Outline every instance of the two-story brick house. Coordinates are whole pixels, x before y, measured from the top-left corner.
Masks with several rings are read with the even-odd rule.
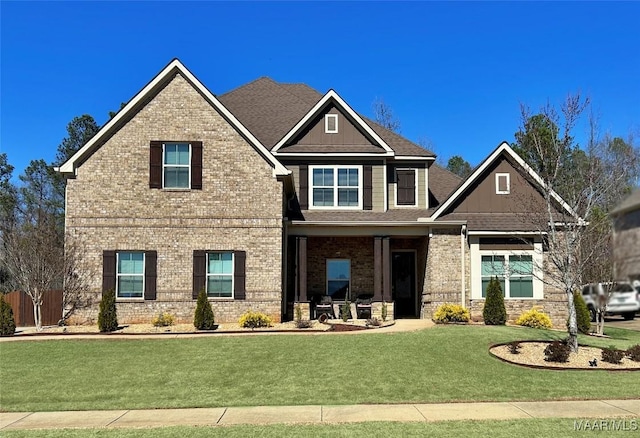
[[[374,313],[379,314],[383,301],[395,317],[430,317],[436,306],[445,302],[463,303],[476,314],[481,312],[485,285],[492,274],[501,277],[508,310],[514,316],[536,304],[542,306],[560,326],[565,323],[566,307],[562,293],[543,284],[541,268],[544,256],[540,235],[530,216],[542,206],[538,178],[504,142],[464,181],[437,165],[433,153],[359,115],[333,89],[323,95],[303,84],[283,84],[264,77],[216,97],[176,59],[139,92],[97,135],[58,170],[68,176],[66,225],[68,238],[84,247],[86,269],[96,273],[91,290],[97,301],[102,290],[116,289],[119,316],[124,322],[147,321],[164,309],[187,321],[192,318],[197,293],[204,287],[219,321],[233,321],[249,308],[267,312],[277,320],[292,318],[293,303],[302,303],[307,313],[313,296],[326,294],[338,299],[372,295]],[[81,318],[94,318],[96,306],[81,313]]]

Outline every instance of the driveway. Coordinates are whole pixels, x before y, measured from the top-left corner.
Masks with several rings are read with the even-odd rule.
[[[626,321],[620,316],[614,316],[605,318],[605,326],[635,330],[640,331],[640,315],[636,314],[635,319]]]

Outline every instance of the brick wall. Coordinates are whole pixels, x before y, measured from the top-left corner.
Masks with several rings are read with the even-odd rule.
[[[118,302],[118,316],[121,323],[147,322],[160,311],[170,311],[181,321],[192,321],[195,304],[192,295],[193,250],[243,250],[247,252],[246,267],[246,301],[211,300],[218,321],[234,321],[248,308],[264,311],[279,321],[281,314],[282,216],[282,186],[272,175],[272,168],[191,86],[183,77],[177,75],[78,168],[77,178],[67,181],[67,231],[70,239],[82,247],[85,270],[91,277],[89,293],[95,297],[95,305],[77,314],[77,321],[95,321],[101,289],[102,250],[156,250],[158,255],[157,274],[157,299],[153,301]],[[149,188],[149,140],[203,141],[203,189],[171,191]]]

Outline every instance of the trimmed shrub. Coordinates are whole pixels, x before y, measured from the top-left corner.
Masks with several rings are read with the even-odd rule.
[[[308,328],[312,327],[312,322],[308,319],[303,319],[302,316],[302,307],[300,304],[296,304],[295,307],[295,322],[296,328],[302,329],[304,328]]]
[[[198,295],[194,318],[194,325],[196,329],[201,330],[211,330],[215,329],[215,321],[214,314],[212,310],[211,306],[204,288],[198,293]]]
[[[154,327],[163,327],[172,326],[174,323],[174,319],[173,315],[167,312],[160,312],[152,321],[152,323]]]
[[[469,310],[464,308],[458,304],[450,304],[446,303],[439,306],[436,310],[432,318],[434,322],[439,323],[449,323],[468,322],[470,319],[470,315]]]
[[[504,296],[499,282],[495,276],[490,281],[487,287],[486,296],[483,312],[483,317],[485,325],[505,325],[507,317],[506,309],[504,303]]]
[[[350,303],[347,299],[340,307],[340,314],[343,321],[343,322],[347,322],[351,317],[351,308]]]
[[[4,295],[0,293],[0,336],[11,336],[15,334],[16,325],[12,308],[10,304],[4,300]]]
[[[244,328],[249,328],[253,329],[263,327],[272,327],[272,321],[270,317],[263,313],[259,312],[254,312],[249,310],[240,317],[239,321],[239,325]]]
[[[102,293],[102,299],[99,306],[98,325],[100,332],[111,332],[118,329],[118,325],[116,303],[115,292],[112,288]]]
[[[602,361],[614,364],[620,364],[625,355],[625,351],[612,348],[602,348]]]
[[[571,348],[566,343],[559,341],[554,341],[546,347],[544,351],[545,356],[544,360],[550,362],[559,362],[563,363],[567,361],[571,351]]]
[[[591,325],[591,319],[589,311],[585,301],[581,293],[574,291],[574,304],[576,313],[577,327],[579,332],[586,334],[590,333]],[[567,328],[569,323],[567,320]]]
[[[629,359],[636,362],[640,362],[640,344],[630,347],[627,351],[626,349],[626,354]]]
[[[549,329],[552,327],[552,323],[549,317],[544,313],[540,311],[535,308],[528,311],[523,313],[515,322],[515,324],[522,326],[540,329]]]

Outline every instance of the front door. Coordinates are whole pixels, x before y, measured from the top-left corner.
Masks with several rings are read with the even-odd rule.
[[[416,254],[412,251],[394,251],[392,254],[392,297],[395,303],[395,317],[413,317],[417,316],[416,309]]]

